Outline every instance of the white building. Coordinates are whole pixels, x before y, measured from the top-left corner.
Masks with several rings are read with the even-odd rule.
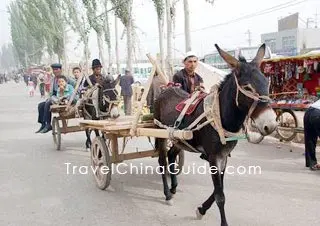
[[[261,37],[261,41],[269,46],[272,52],[279,55],[292,56],[302,54],[309,50],[313,50],[319,48],[320,48],[320,28],[303,28],[299,27],[299,14],[297,13],[282,19],[278,21],[278,31],[270,33],[262,34]]]

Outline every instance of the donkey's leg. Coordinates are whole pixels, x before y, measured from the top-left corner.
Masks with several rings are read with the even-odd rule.
[[[220,161],[219,173],[213,177],[215,189],[214,194],[215,199],[220,211],[221,221],[221,226],[228,226],[225,214],[224,206],[225,204],[225,197],[223,189],[223,173],[224,175],[227,159],[227,157],[223,157],[220,159],[217,160]]]
[[[100,135],[99,130],[95,129],[95,131],[94,129],[96,137],[99,137]]]
[[[175,171],[175,163],[174,165],[177,156],[180,151],[180,149],[175,146],[173,146],[168,152],[169,171],[169,172],[171,179],[171,187],[170,191],[173,195],[174,194],[176,193],[176,189],[178,184],[177,179],[177,173],[179,173]]]
[[[226,226],[228,225],[226,219],[224,208],[225,200],[225,198],[223,190],[223,175],[225,170],[227,158],[225,157],[209,156],[210,167],[216,167],[211,169],[217,169],[216,171],[212,170],[211,172],[214,185],[214,191],[212,195],[202,204],[202,207],[199,207],[197,211],[197,216],[200,220],[204,214],[205,215],[206,211],[211,207],[215,200],[219,208],[221,219],[221,226]]]
[[[95,110],[95,114],[96,118],[99,118],[100,113],[99,104],[99,97],[98,97],[99,95],[98,90],[95,90],[92,94],[92,102]]]
[[[172,195],[169,189],[169,188],[166,175],[167,162],[166,157],[166,152],[165,139],[161,139],[157,138],[156,141],[156,147],[158,151],[159,155],[159,159],[158,160],[160,167],[163,184],[164,194],[166,198],[167,203],[170,204],[172,203],[168,202],[172,199]]]
[[[91,141],[90,137],[91,131],[89,129],[85,129],[86,137],[87,137],[85,145],[86,145],[86,149],[89,150],[91,147]]]

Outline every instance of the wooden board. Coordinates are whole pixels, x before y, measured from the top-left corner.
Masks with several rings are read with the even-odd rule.
[[[79,120],[79,123],[81,127],[102,130],[106,132],[110,132],[128,130],[129,133],[129,131],[132,127],[133,121],[134,116],[126,116],[122,117],[117,118],[119,119],[99,120]],[[144,127],[148,127],[153,128],[154,126],[153,122],[146,122],[142,123],[138,123],[138,128]]]
[[[65,111],[66,107],[66,105],[51,105],[50,109],[52,113],[57,113]]]

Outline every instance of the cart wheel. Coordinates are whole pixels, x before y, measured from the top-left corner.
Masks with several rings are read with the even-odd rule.
[[[289,141],[293,140],[295,138],[296,134],[296,129],[298,126],[297,118],[296,117],[293,111],[288,109],[285,109],[283,110],[277,114],[277,118],[276,119],[278,123],[277,132],[280,137],[280,140]]]
[[[260,134],[260,133],[257,129],[253,120],[249,118],[247,127],[247,131],[246,133],[248,142],[256,144],[259,144],[264,138],[264,136]]]
[[[95,172],[94,175],[97,186],[102,190],[106,189],[110,184],[111,178],[111,159],[109,153],[109,151],[103,138],[101,137],[96,137],[93,142],[91,148],[91,164]]]
[[[180,150],[179,154],[176,157],[175,164],[175,168],[173,172],[179,172],[175,175],[177,175],[181,174],[183,166],[184,166],[185,155],[184,154],[184,150]],[[172,145],[171,141],[169,140],[167,140],[167,149],[169,150]],[[169,173],[170,172],[166,171],[167,175],[169,175]]]
[[[56,149],[56,150],[60,150],[61,148],[61,129],[59,125],[59,121],[55,116],[52,121],[52,131],[53,139]]]

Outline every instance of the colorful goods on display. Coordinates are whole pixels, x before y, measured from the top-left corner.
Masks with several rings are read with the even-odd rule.
[[[262,72],[270,79],[270,93],[273,100],[272,104],[274,108],[287,108],[301,110],[308,108],[310,104],[317,100],[320,96],[320,54],[316,55],[290,57],[274,59],[264,60],[261,67]]]

